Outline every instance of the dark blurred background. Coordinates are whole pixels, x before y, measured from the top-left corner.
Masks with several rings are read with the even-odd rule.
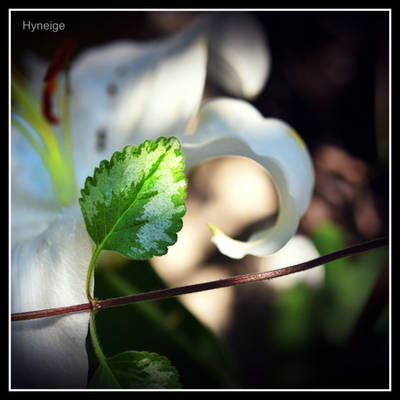
[[[104,312],[98,323],[104,333],[103,344],[109,353],[131,348],[157,351],[168,356],[180,370],[184,387],[301,388],[388,388],[389,382],[388,249],[380,249],[367,255],[339,261],[326,268],[325,286],[314,292],[300,284],[286,291],[265,296],[265,286],[255,284],[237,290],[230,324],[222,332],[215,332],[223,344],[217,345],[213,334],[175,299],[122,311]],[[312,202],[300,225],[299,232],[311,237],[321,254],[336,250],[341,247],[388,234],[389,218],[389,13],[384,11],[266,11],[253,13],[262,25],[269,43],[272,60],[271,74],[264,90],[252,103],[266,116],[280,118],[288,122],[301,134],[312,155],[316,173],[316,186]],[[12,12],[11,53],[13,64],[23,68],[21,55],[30,50],[49,60],[64,39],[73,36],[78,40],[80,49],[118,39],[151,40],[176,32],[194,18],[199,12],[112,12]],[[112,287],[107,282],[123,277],[132,283],[131,292],[155,289],[164,285],[152,270],[148,278],[143,278],[144,268],[137,267],[113,272],[99,270],[97,277],[98,296],[123,295],[122,284]],[[43,32],[30,33],[22,30],[22,20],[64,22],[67,30],[55,33]],[[130,326],[117,321],[132,319],[135,312],[136,332],[121,339],[117,345],[111,337],[110,322],[121,325],[120,331],[127,331]],[[225,94],[215,83],[207,82],[207,90],[213,94]],[[215,256],[220,263],[226,264],[231,261]],[[186,322],[176,323],[176,315],[180,315]],[[173,339],[165,341],[165,329]],[[261,291],[263,300],[254,295]],[[140,325],[146,332],[139,333]]]

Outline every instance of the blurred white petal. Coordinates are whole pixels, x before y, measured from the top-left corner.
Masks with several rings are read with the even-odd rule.
[[[249,13],[237,12],[224,12],[222,13],[217,13],[217,17],[213,24],[209,34],[209,44],[210,50],[208,68],[211,77],[226,90],[231,94],[248,98],[252,98],[260,93],[264,87],[269,76],[271,65],[271,60],[266,35],[261,25],[257,19]]]
[[[224,98],[220,98],[207,102],[200,111],[198,126],[193,135],[185,138],[182,144],[187,170],[206,159],[236,155],[250,158],[259,163],[270,175],[276,187],[279,198],[280,208],[276,224],[271,228],[253,234],[247,242],[241,242],[230,238],[214,227],[213,241],[222,253],[233,258],[241,258],[247,254],[262,256],[273,253],[282,247],[296,232],[300,218],[306,209],[310,200],[313,188],[314,180],[311,158],[304,144],[292,128],[285,123],[275,119],[266,119],[252,106],[244,101]]]
[[[264,271],[282,268],[308,261],[319,257],[320,255],[312,241],[304,235],[295,235],[278,251],[266,257],[260,258],[258,266],[259,271]],[[303,272],[296,273],[286,276],[266,281],[264,282],[278,289],[285,289],[295,285],[300,282],[304,282],[311,287],[317,287],[322,283],[324,276],[324,270],[323,265]]]
[[[231,321],[234,298],[234,287],[227,287],[222,290],[211,290],[206,293],[202,292],[188,294],[181,297],[181,302],[205,324],[211,328],[214,332],[223,333]],[[177,281],[174,285],[178,286],[211,281],[229,278],[230,274],[223,268],[217,265],[210,264],[204,266],[200,269],[193,270],[190,275],[190,280],[185,280]]]
[[[154,139],[159,136],[183,133],[188,121],[197,109],[201,100],[205,79],[207,54],[205,41],[199,33],[199,27],[196,25],[182,34],[163,40],[143,44],[130,41],[117,42],[88,50],[78,57],[71,70],[71,82],[73,90],[71,101],[71,126],[78,172],[78,181],[81,186],[86,177],[91,174],[99,160],[109,158],[115,150],[120,150],[124,145],[131,144],[137,145],[147,139]]]
[[[24,137],[13,127],[11,134],[11,234],[11,245],[35,236],[45,230],[60,210],[60,208],[54,196],[53,190],[50,178],[40,158],[36,152]]]
[[[54,220],[46,231],[29,241],[19,243],[12,249],[12,280],[11,303],[12,313],[30,311],[86,303],[85,282],[86,273],[93,251],[93,243],[87,233],[79,209],[75,206],[66,210]],[[69,315],[33,320],[13,322],[11,327],[12,387],[25,388],[83,388],[87,386],[88,362],[85,346],[89,317],[89,311]]]

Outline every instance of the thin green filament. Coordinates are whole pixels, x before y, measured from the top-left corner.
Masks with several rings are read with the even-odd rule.
[[[40,113],[39,104],[37,100],[30,92],[29,88],[25,85],[19,82],[14,78],[12,78],[12,96],[15,101],[15,104],[19,106],[18,112],[37,132],[40,136],[43,142],[47,147],[51,151],[58,146],[57,139],[51,127]]]
[[[71,140],[70,135],[69,112],[69,91],[64,94],[61,101],[62,119],[62,139],[58,138],[56,132],[43,116],[40,111],[39,103],[28,87],[20,79],[12,78],[12,95],[14,103],[13,112],[21,118],[33,128],[38,134],[40,140],[35,139],[26,127],[13,116],[12,121],[13,125],[22,133],[38,154],[42,160],[50,176],[55,194],[60,204],[65,207],[71,205],[76,198],[77,192],[74,169]],[[67,72],[66,79],[69,88],[69,75]]]

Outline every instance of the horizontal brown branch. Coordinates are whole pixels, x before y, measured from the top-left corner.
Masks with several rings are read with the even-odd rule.
[[[81,304],[67,307],[55,308],[29,312],[11,314],[11,320],[15,321],[47,317],[89,310],[93,308],[98,309],[120,306],[140,302],[156,300],[168,298],[191,293],[238,285],[272,279],[307,270],[333,261],[338,259],[356,254],[387,245],[389,242],[389,237],[382,237],[337,251],[317,258],[312,260],[283,268],[259,273],[254,273],[238,275],[230,278],[190,285],[153,291],[135,295],[94,301],[94,306],[90,303]]]

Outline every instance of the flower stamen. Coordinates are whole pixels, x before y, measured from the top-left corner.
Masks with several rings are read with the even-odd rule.
[[[12,123],[26,138],[41,158],[51,178],[56,196],[62,206],[70,206],[76,198],[77,192],[75,178],[70,130],[69,100],[70,94],[69,71],[69,58],[76,45],[75,40],[69,38],[56,53],[47,71],[44,79],[45,83],[43,90],[41,108],[39,102],[30,89],[18,75],[14,73],[12,80],[12,95],[13,99],[12,116]],[[65,93],[63,93],[59,102],[61,111],[61,134],[58,134],[53,126],[59,122],[59,118],[55,116],[52,110],[52,98],[56,91],[57,85],[57,76],[63,67],[65,67]],[[37,140],[28,128],[34,129],[43,143]]]

